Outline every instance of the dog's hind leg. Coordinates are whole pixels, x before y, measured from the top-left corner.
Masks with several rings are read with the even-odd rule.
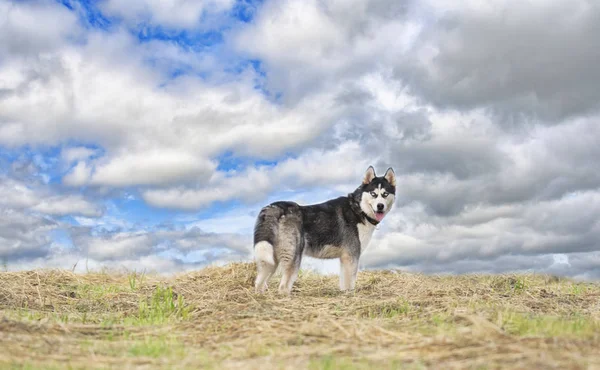
[[[291,292],[293,285],[297,278],[300,266],[300,257],[293,260],[282,261],[281,266],[282,276],[279,287],[279,293],[289,295]]]
[[[281,268],[282,276],[279,287],[279,293],[290,295],[294,283],[297,278],[300,266],[303,249],[303,241],[300,230],[301,224],[297,215],[291,215],[288,217],[282,217],[280,225],[280,230],[278,244],[276,249],[278,262]]]
[[[255,254],[255,260],[257,267],[257,275],[255,283],[255,291],[258,293],[263,293],[267,288],[268,281],[276,269],[277,265],[274,258],[274,253],[272,244],[266,241],[260,241],[254,246]]]

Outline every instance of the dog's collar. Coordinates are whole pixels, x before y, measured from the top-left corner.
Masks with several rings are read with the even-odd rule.
[[[353,198],[352,194],[348,194],[348,198],[350,199],[350,204],[353,209],[356,213],[364,218],[370,223],[375,226],[379,225],[379,221],[376,220],[367,215],[360,207],[360,206],[357,201]]]
[[[380,222],[376,220],[367,215],[364,211],[361,211],[363,216],[364,217],[366,218],[368,222],[375,226],[377,226],[379,223]]]

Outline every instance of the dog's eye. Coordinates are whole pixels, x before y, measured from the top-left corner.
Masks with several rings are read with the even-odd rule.
[[[385,198],[389,195],[387,192],[383,192],[385,193],[382,193],[382,197]]]
[[[370,192],[370,195],[375,198],[377,197],[377,194],[374,192]]]

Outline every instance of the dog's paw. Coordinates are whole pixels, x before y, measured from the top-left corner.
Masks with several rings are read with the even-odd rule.
[[[255,287],[255,293],[258,294],[264,294],[268,289],[268,287],[265,283],[262,287],[256,286]]]

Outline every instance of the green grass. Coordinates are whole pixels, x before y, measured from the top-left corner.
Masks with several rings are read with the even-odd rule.
[[[400,316],[405,316],[411,311],[411,307],[409,302],[402,298],[400,298],[394,302],[389,302],[379,305],[375,304],[365,308],[360,314],[360,316],[370,318],[388,318],[386,319],[394,318]]]
[[[516,295],[524,293],[527,289],[527,276],[518,276],[512,277],[505,278],[492,277],[491,284],[494,289],[499,292],[506,294]]]
[[[130,303],[131,309],[113,309],[110,304],[114,302],[113,295],[120,293],[127,292],[127,287],[109,284],[105,285],[83,284],[75,290],[79,293],[75,296],[80,300],[67,307],[71,309],[58,312],[43,310],[35,310],[27,308],[14,308],[1,311],[5,316],[27,321],[35,321],[46,320],[63,324],[74,323],[86,324],[93,323],[108,326],[122,324],[135,326],[146,325],[159,325],[176,322],[187,319],[191,307],[185,303],[184,296],[176,295],[171,287],[156,286],[149,297],[143,297],[135,303]]]
[[[180,320],[185,320],[188,316],[190,308],[185,304],[183,296],[174,294],[172,287],[163,287],[157,286],[150,298],[141,300],[139,304],[137,315],[126,319],[125,323],[131,325],[158,325]]]
[[[583,295],[589,292],[591,288],[590,288],[588,284],[580,283],[574,283],[576,284],[572,284],[570,289],[570,293],[577,296]]]
[[[357,363],[345,358],[338,358],[334,356],[328,355],[320,358],[314,359],[310,361],[309,368],[311,370],[346,370],[363,369],[367,369],[371,368],[367,362]]]
[[[127,288],[122,285],[118,284],[112,284],[85,284],[79,285],[73,289],[64,289],[72,298],[79,298],[92,300],[96,300],[105,298],[109,296],[115,295],[120,293],[127,292]]]
[[[139,273],[135,271],[129,274],[128,273],[128,278],[129,286],[131,291],[136,291],[142,284],[143,286],[145,276],[145,272]]]
[[[502,315],[502,327],[508,332],[520,336],[562,337],[583,338],[597,336],[600,334],[600,321],[588,316],[578,315],[571,317],[563,317],[547,315],[538,315],[513,312],[509,312]]]
[[[153,358],[168,357],[185,357],[185,347],[175,339],[164,337],[153,338],[155,337],[149,337],[141,341],[127,343],[128,347],[127,351],[130,356],[139,357],[149,357]]]
[[[427,368],[421,361],[417,361],[406,363],[396,359],[386,360],[382,361],[361,359],[355,359],[344,356],[327,355],[311,359],[308,365],[308,370],[359,370],[382,369],[422,370]]]
[[[70,365],[58,364],[59,363],[54,364],[44,363],[45,364],[23,363],[8,363],[4,364],[0,363],[0,369],[13,370],[73,370],[86,369],[83,365],[75,367]]]

